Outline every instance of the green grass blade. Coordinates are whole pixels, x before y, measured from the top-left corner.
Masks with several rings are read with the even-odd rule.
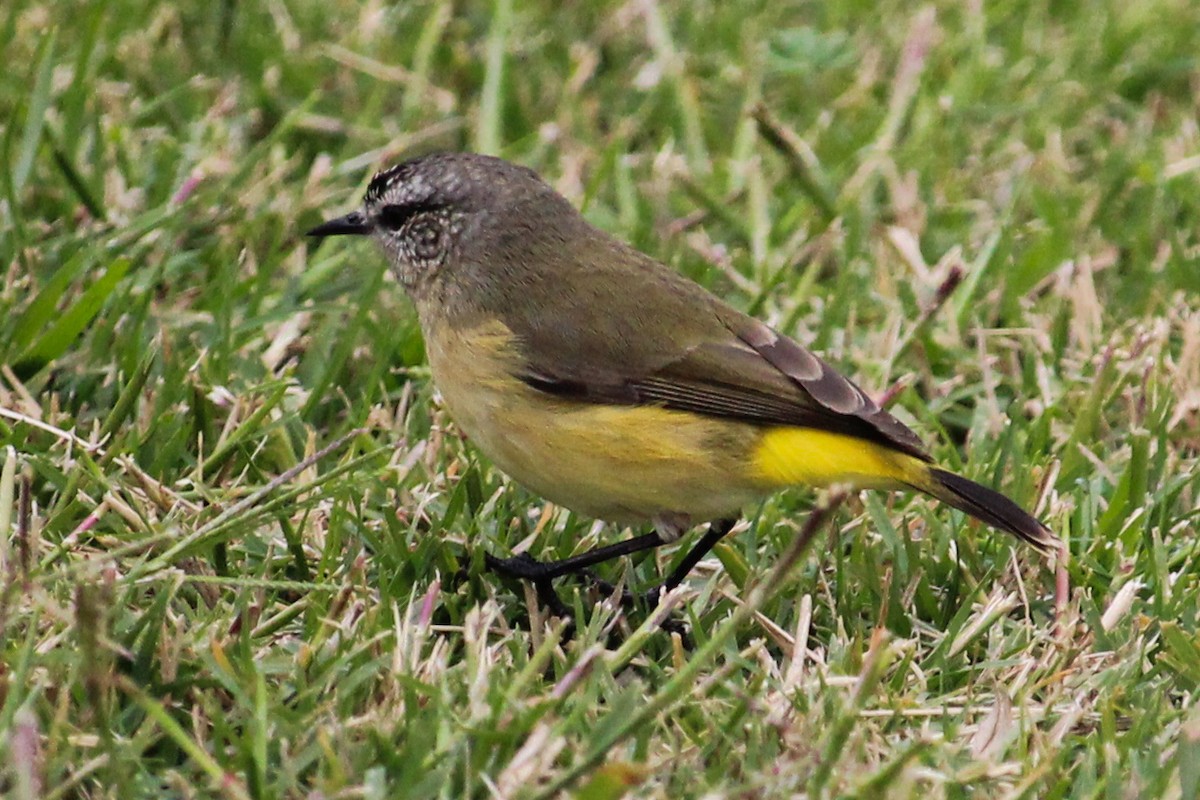
[[[498,155],[501,151],[503,135],[504,78],[506,54],[513,22],[513,0],[494,0],[492,19],[486,42],[485,72],[479,105],[475,145],[476,152]]]
[[[23,378],[32,375],[63,354],[96,316],[130,269],[131,263],[127,258],[118,258],[111,263],[102,276],[91,285],[76,302],[66,309],[50,327],[29,346],[13,367],[15,373]]]
[[[37,59],[37,66],[32,89],[28,102],[24,126],[16,160],[12,166],[10,179],[14,194],[19,195],[30,176],[41,140],[48,110],[50,106],[52,89],[51,80],[53,71],[57,30],[52,28],[40,43]]]

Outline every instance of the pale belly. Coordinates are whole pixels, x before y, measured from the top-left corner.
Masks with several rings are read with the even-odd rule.
[[[742,507],[763,497],[767,489],[744,478],[759,432],[755,427],[652,407],[611,406],[562,400],[540,392],[513,377],[513,364],[506,363],[508,332],[497,324],[496,329],[455,335],[451,343],[432,335],[427,341],[433,377],[452,417],[478,448],[509,476],[544,498],[584,515],[629,524],[665,517],[685,517],[696,523],[737,514]]]

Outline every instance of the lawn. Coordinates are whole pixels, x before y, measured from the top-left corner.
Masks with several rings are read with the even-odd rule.
[[[0,794],[14,798],[372,798],[555,797],[1194,798],[1200,788],[1200,56],[1200,6],[1187,0],[938,2],[464,2],[9,0],[0,9],[0,265]],[[302,232],[355,206],[375,169],[430,150],[483,150],[535,168],[599,225],[821,352],[923,435],[940,464],[1000,489],[1035,511],[1067,544],[1058,562],[918,496],[861,492],[841,501],[801,488],[747,510],[746,524],[694,572],[671,612],[692,631],[687,640],[574,580],[557,587],[579,621],[572,637],[521,585],[485,573],[483,552],[560,558],[631,534],[547,505],[494,470],[455,429],[431,385],[414,313],[368,242],[315,243]],[[666,549],[602,566],[602,578],[638,591],[652,585],[684,551]]]

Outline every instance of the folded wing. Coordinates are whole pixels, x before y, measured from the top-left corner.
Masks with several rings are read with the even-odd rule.
[[[551,394],[580,401],[655,406],[767,426],[782,425],[815,428],[871,441],[926,461],[930,460],[918,436],[877,405],[862,390],[800,344],[752,318],[733,312],[723,321],[722,336],[690,345],[675,357],[663,356],[648,364],[632,359],[610,363],[596,362],[605,349],[596,347],[584,360],[563,354],[552,359],[531,359],[522,378],[528,385]],[[570,367],[586,360],[587,370]],[[648,345],[642,353],[657,349]],[[536,351],[546,354],[544,345]]]

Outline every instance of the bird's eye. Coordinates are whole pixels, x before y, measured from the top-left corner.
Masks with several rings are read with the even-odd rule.
[[[374,213],[377,227],[390,231],[394,234],[389,238],[400,256],[415,266],[430,267],[439,264],[444,257],[447,244],[446,238],[449,213],[446,206],[427,201],[407,204],[391,204],[382,206]]]
[[[413,205],[386,205],[379,209],[377,216],[378,224],[390,230],[396,231],[401,229],[414,215],[423,209],[419,206]]]

